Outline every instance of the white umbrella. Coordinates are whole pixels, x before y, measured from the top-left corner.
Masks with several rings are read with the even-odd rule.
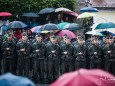
[[[79,15],[78,16],[77,18],[81,18],[92,17],[97,16],[93,13],[87,12],[85,12]]]
[[[84,34],[94,35],[103,36],[103,34],[94,30],[90,31],[89,31]]]
[[[66,8],[60,7],[62,8],[58,8],[54,11],[57,12],[61,12],[59,11],[68,12],[72,12],[72,11]]]

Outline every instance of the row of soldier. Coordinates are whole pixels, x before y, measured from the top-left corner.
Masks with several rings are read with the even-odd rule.
[[[13,37],[13,33],[9,31],[7,34],[7,38],[1,41],[0,42],[0,61],[1,65],[0,70],[1,68],[1,73],[11,72],[16,74],[26,76],[31,78],[34,79],[35,82],[39,82],[43,83],[48,81],[49,82],[50,82],[56,79],[62,74],[66,72],[73,71],[80,68],[90,68],[88,69],[99,68],[104,69],[114,74],[115,74],[115,68],[114,70],[115,60],[115,47],[114,38],[110,37],[104,37],[102,42],[100,43],[99,44],[99,39],[96,37],[92,37],[91,40],[85,41],[84,42],[84,38],[82,36],[78,36],[76,41],[75,41],[71,43],[71,40],[66,34],[60,42],[55,35],[51,35],[49,41],[45,42],[45,44],[42,40],[42,36],[40,34],[36,34],[35,39],[31,40],[31,42],[29,41],[26,33],[24,32],[23,31],[22,37],[17,43],[17,40]]]

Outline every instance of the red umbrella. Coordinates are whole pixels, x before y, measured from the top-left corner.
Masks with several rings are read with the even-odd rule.
[[[63,13],[68,14],[74,16],[76,19],[78,15],[77,13],[72,11],[73,12],[65,12]]]
[[[0,12],[0,16],[12,16],[12,14],[8,12]]]
[[[88,69],[81,69],[77,71],[64,74],[58,79],[53,83],[49,86],[115,86],[115,77],[112,75],[102,70],[98,69],[86,70]]]
[[[61,37],[65,35],[65,34],[71,38],[76,38],[76,35],[72,32],[68,30],[64,30],[60,31],[58,34],[57,32],[57,36],[61,36]]]

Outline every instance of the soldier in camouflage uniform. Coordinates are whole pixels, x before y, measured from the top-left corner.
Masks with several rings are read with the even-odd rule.
[[[36,37],[36,41],[32,46],[32,54],[34,55],[32,55],[34,58],[34,63],[33,61],[34,65],[34,78],[36,82],[39,81],[37,82],[41,83],[39,82],[44,83],[46,73],[45,75],[46,70],[45,72],[46,69],[45,64],[45,45],[42,41],[42,39],[41,35],[37,34]]]
[[[60,48],[57,42],[57,40],[56,36],[52,35],[54,36],[50,36],[50,40],[46,45],[46,55],[48,63],[47,62],[48,69],[47,67],[48,72],[47,70],[48,74],[48,76],[49,82],[50,82],[58,78],[59,74],[59,63],[60,59],[59,58],[59,54]]]
[[[27,34],[24,32],[22,35],[22,39],[17,43],[17,47],[15,48],[17,48],[18,58],[17,69],[17,73],[18,75],[22,75],[29,76],[29,70],[30,64],[29,66],[30,62],[29,56],[30,50],[30,45],[27,39]]]
[[[90,68],[89,66],[90,69],[95,68],[102,68],[102,63],[101,65],[102,59],[102,48],[99,44],[98,42],[98,38],[95,37],[92,41],[92,43],[93,44],[89,45],[88,49],[88,53],[90,64]]]
[[[71,44],[70,39],[69,37],[66,37],[66,42],[65,40],[66,43],[61,46],[61,54],[62,52],[61,57],[61,73],[64,74],[62,73],[73,71],[73,64],[74,66],[73,61],[73,48]]]
[[[105,64],[104,65],[105,70],[110,72],[114,74],[115,76],[115,67],[114,69],[115,63],[115,43],[114,45],[113,40],[111,36],[109,39],[109,43],[107,44],[103,47],[104,57]]]
[[[12,34],[8,33],[7,35],[7,39],[3,41],[5,42],[2,43],[1,49],[2,47],[3,57],[3,73],[10,72],[14,73],[13,72],[14,66],[14,59],[15,45],[15,40],[14,42]]]
[[[84,43],[83,37],[81,36],[79,36],[78,39],[78,44],[74,47],[74,51],[75,65],[75,69],[84,68],[86,68],[86,63],[87,57],[86,59],[87,52],[87,48],[85,44]]]

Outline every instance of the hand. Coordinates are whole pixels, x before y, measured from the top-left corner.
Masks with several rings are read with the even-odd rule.
[[[66,51],[62,53],[66,54],[69,52]]]
[[[94,52],[95,55],[97,55],[97,52]]]
[[[80,55],[82,55],[81,51],[79,54]]]
[[[39,52],[38,48],[37,50],[34,51]]]
[[[108,51],[108,53],[111,53],[111,51]]]
[[[20,51],[25,51],[25,49],[21,49]]]
[[[6,48],[6,50],[10,50],[10,48]]]
[[[55,53],[55,50],[52,50],[54,51],[52,51],[50,52]]]

